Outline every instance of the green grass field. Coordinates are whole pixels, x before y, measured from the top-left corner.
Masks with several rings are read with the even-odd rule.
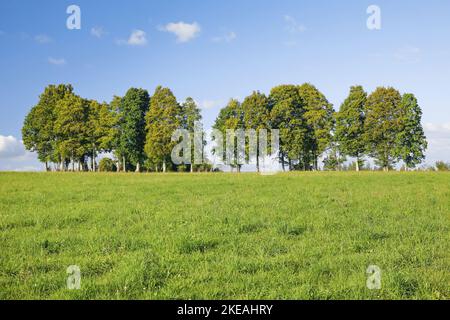
[[[271,176],[218,174],[96,174],[0,173],[0,299],[305,299],[450,299],[450,173],[296,173]],[[370,291],[366,286],[368,265],[378,265],[382,271],[382,289]],[[80,290],[68,290],[66,268],[71,265],[79,265],[82,274]]]

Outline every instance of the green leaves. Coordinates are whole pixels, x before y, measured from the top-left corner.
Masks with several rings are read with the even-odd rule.
[[[148,109],[150,98],[148,93],[145,89],[130,88],[121,101],[119,110],[120,114],[120,131],[118,141],[118,148],[120,155],[132,164],[137,165],[143,162],[145,157],[144,150],[146,135],[146,130],[145,115]]]
[[[357,162],[364,154],[366,149],[366,145],[363,137],[364,133],[365,113],[365,109],[367,98],[367,94],[361,86],[352,86],[349,95],[341,106],[339,111],[336,115],[336,120],[335,139],[339,146],[341,152],[346,155],[357,158]],[[359,169],[357,165],[357,170]]]
[[[368,96],[361,86],[351,87],[349,95],[336,114],[324,94],[311,84],[307,83],[300,86],[292,85],[283,85],[272,88],[269,97],[256,90],[241,103],[233,98],[220,112],[213,127],[226,135],[226,130],[251,129],[257,131],[265,129],[280,129],[279,159],[283,166],[289,165],[289,169],[318,170],[318,158],[325,154],[327,168],[339,167],[345,156],[356,157],[358,165],[366,154],[372,157],[386,170],[402,160],[408,168],[413,168],[422,162],[425,157],[427,143],[421,123],[422,111],[414,94],[400,94],[396,89],[380,87]],[[124,97],[115,97],[110,104],[84,99],[74,93],[71,85],[49,85],[40,97],[38,104],[31,109],[24,121],[22,132],[24,144],[27,150],[37,152],[39,160],[46,163],[52,162],[60,164],[62,170],[66,169],[69,162],[81,162],[86,171],[85,161],[90,157],[94,169],[96,154],[103,152],[113,152],[123,163],[135,166],[138,172],[140,163],[155,167],[171,165],[171,152],[176,143],[171,139],[174,132],[181,128],[193,131],[196,123],[202,119],[200,110],[192,98],[188,98],[181,106],[171,90],[158,86],[151,100],[146,89],[130,88]],[[247,147],[245,156],[250,159],[250,153]],[[241,167],[235,163],[234,167]]]
[[[401,95],[397,90],[391,87],[387,88],[379,87],[368,97],[366,107],[366,117],[364,131],[364,139],[367,144],[367,148],[368,154],[378,160],[380,165],[386,170],[397,161],[397,154],[396,150],[397,140],[397,136],[401,131],[400,121],[402,113],[401,110]]]
[[[317,160],[320,155],[329,147],[331,140],[331,133],[334,126],[334,110],[332,105],[320,91],[314,86],[308,83],[299,86],[299,91],[301,96],[305,102],[305,112],[304,117],[306,121],[313,140],[310,146],[314,161],[314,166],[316,170],[318,169]]]
[[[396,152],[399,159],[403,160],[408,168],[413,168],[425,159],[425,152],[427,148],[427,141],[421,124],[422,112],[418,104],[416,97],[412,94],[404,94],[402,98],[400,106],[401,110],[401,117],[399,122],[400,130],[396,142]]]
[[[147,133],[145,147],[145,151],[151,162],[157,165],[162,163],[164,169],[166,164],[170,162],[170,158],[171,152],[176,143],[171,141],[171,138],[174,131],[180,128],[183,122],[183,117],[180,106],[171,90],[159,86],[156,89],[154,94],[151,99],[149,112],[146,116],[146,125]]]

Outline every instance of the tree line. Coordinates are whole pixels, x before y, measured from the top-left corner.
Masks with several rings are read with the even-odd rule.
[[[322,92],[312,85],[308,83],[302,85],[283,85],[273,88],[268,96],[256,90],[241,103],[233,98],[220,112],[213,127],[225,132],[226,129],[265,129],[276,128],[280,130],[280,144],[278,156],[283,169],[296,170],[319,170],[319,159],[323,157],[324,168],[328,170],[339,170],[348,157],[355,158],[355,170],[359,171],[364,164],[364,158],[371,157],[386,172],[401,160],[407,168],[414,168],[424,160],[427,143],[421,123],[422,113],[414,94],[400,94],[398,90],[391,87],[379,87],[368,96],[361,85],[350,87],[350,93],[337,112]]]
[[[202,120],[200,110],[192,98],[187,98],[184,103],[179,104],[169,88],[157,87],[151,99],[147,89],[130,88],[123,97],[115,96],[110,103],[100,103],[94,100],[85,99],[75,94],[72,85],[49,85],[40,96],[38,104],[32,108],[25,119],[22,131],[23,141],[26,149],[37,153],[39,160],[45,164],[47,170],[55,169],[61,171],[71,170],[76,171],[98,171],[98,165],[96,160],[99,154],[112,152],[117,160],[114,164],[118,171],[134,170],[138,172],[144,168],[156,171],[166,171],[170,165],[171,150],[175,144],[171,140],[172,132],[179,128],[193,130],[194,122]]]
[[[348,157],[355,158],[355,170],[361,170],[367,157],[375,158],[376,163],[386,171],[401,161],[409,168],[414,168],[424,160],[427,144],[421,123],[422,112],[413,94],[400,94],[397,89],[380,87],[368,95],[360,85],[352,87],[347,98],[337,112],[324,95],[313,85],[307,83],[302,85],[282,85],[273,88],[268,96],[256,90],[241,102],[233,98],[220,111],[215,121],[213,128],[222,132],[239,129],[260,131],[274,129],[279,129],[279,148],[277,154],[283,170],[320,170],[319,160],[323,159],[324,170],[339,170]],[[152,96],[144,89],[130,88],[123,97],[115,96],[110,103],[86,99],[75,94],[72,85],[48,85],[40,96],[39,101],[26,116],[22,130],[23,141],[26,149],[37,153],[38,159],[44,163],[47,170],[71,171],[98,171],[97,156],[103,153],[114,153],[114,166],[117,171],[161,171],[176,170],[207,171],[212,169],[211,164],[195,165],[191,164],[175,165],[171,159],[171,153],[177,142],[172,139],[173,132],[181,128],[193,132],[195,124],[202,121],[200,109],[191,97],[180,104],[169,88],[157,87]],[[259,172],[259,154],[256,163]],[[111,160],[107,167],[112,168]]]

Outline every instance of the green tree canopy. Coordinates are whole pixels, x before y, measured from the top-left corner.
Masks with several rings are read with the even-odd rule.
[[[402,113],[402,109],[401,104],[402,98],[399,92],[395,89],[391,87],[379,87],[368,97],[366,105],[366,116],[364,128],[364,137],[369,155],[376,159],[377,163],[382,166],[385,171],[388,171],[390,167],[396,163],[398,156],[397,146],[398,142],[398,135],[401,131]]]
[[[118,142],[118,149],[125,160],[124,162],[129,161],[132,165],[136,166],[136,171],[140,171],[140,164],[144,163],[145,157],[144,148],[146,136],[146,125],[145,118],[148,108],[150,99],[147,91],[143,89],[131,88],[127,92],[121,101],[120,114],[120,132]],[[126,163],[123,162],[124,170],[126,170]]]
[[[260,170],[260,166],[259,162],[261,154],[261,150],[259,150],[260,145],[259,136],[259,130],[265,130],[270,129],[270,106],[269,99],[263,94],[258,91],[255,91],[249,96],[245,98],[242,104],[244,119],[243,119],[245,128],[248,129],[255,130],[256,136],[256,166],[258,173]]]
[[[151,99],[149,112],[146,117],[146,123],[147,135],[145,147],[145,151],[151,162],[158,166],[161,165],[165,173],[167,164],[171,162],[171,152],[176,143],[171,140],[173,133],[178,129],[182,128],[183,118],[180,105],[178,103],[176,98],[170,89],[159,86],[156,89],[154,94]]]
[[[341,106],[339,111],[336,115],[336,119],[335,138],[339,146],[340,151],[344,154],[356,158],[356,170],[359,171],[360,158],[364,155],[365,149],[365,143],[363,139],[364,132],[365,112],[365,107],[367,98],[367,94],[364,90],[362,86],[352,86],[349,95]]]
[[[304,117],[310,131],[310,136],[312,136],[311,144],[308,149],[310,150],[312,156],[314,168],[318,171],[318,159],[330,146],[332,137],[331,135],[334,125],[334,111],[333,106],[326,98],[324,94],[319,91],[316,87],[308,83],[299,86],[300,97],[301,96],[305,103],[305,110]]]
[[[36,152],[39,160],[46,163],[46,169],[49,170],[48,162],[58,161],[59,157],[56,148],[54,126],[56,118],[56,105],[59,100],[63,99],[66,93],[72,93],[74,88],[70,85],[49,85],[40,96],[38,104],[32,108],[28,115],[26,116],[22,130],[22,138],[26,149],[33,152]]]
[[[269,100],[271,112],[270,117],[271,128],[280,130],[280,161],[284,170],[286,163],[286,159],[289,165],[289,169],[293,169],[293,160],[300,162],[300,166],[306,170],[309,165],[309,155],[308,148],[311,138],[309,134],[307,124],[304,117],[305,109],[305,102],[301,96],[297,86],[293,85],[282,85],[273,88],[270,93]]]
[[[245,129],[244,118],[244,111],[242,105],[239,101],[235,99],[231,99],[227,105],[227,106],[221,109],[218,116],[215,121],[213,128],[219,131],[223,134],[224,140],[226,140],[227,130],[232,130]],[[240,159],[239,157],[237,145],[237,138],[238,137],[234,136],[234,142],[227,141],[228,145],[229,144],[233,143],[234,147],[232,150],[228,150],[231,154],[227,154],[226,145],[223,146],[224,153],[224,157],[228,159],[232,159],[232,163],[227,163],[233,168],[237,168],[239,173],[244,159]]]
[[[397,136],[397,151],[399,159],[403,161],[408,168],[414,168],[425,159],[425,152],[427,148],[427,143],[423,128],[421,124],[422,112],[417,100],[413,94],[404,94],[400,104],[401,112],[400,131]]]
[[[89,102],[71,92],[67,92],[63,98],[57,102],[55,110],[56,112],[56,118],[54,126],[57,150],[60,156],[60,160],[61,170],[64,170],[64,162],[72,161],[72,164],[86,153],[88,149],[89,133],[89,128],[87,124],[89,119]]]
[[[194,170],[195,155],[204,159],[204,148],[206,144],[205,138],[205,133],[203,132],[203,128],[201,128],[201,123],[202,117],[200,108],[197,105],[193,98],[187,97],[185,101],[181,106],[182,128],[188,130],[191,135],[191,142],[193,142],[191,146],[191,160],[190,171],[193,172]],[[202,131],[197,133],[198,137],[194,135],[194,130],[200,130]],[[201,150],[196,150],[196,146],[201,146]],[[199,129],[195,127],[196,123],[200,125]],[[197,141],[194,139],[197,138]]]

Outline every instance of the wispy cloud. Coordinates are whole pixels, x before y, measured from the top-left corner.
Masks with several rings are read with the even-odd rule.
[[[148,42],[146,33],[142,30],[137,29],[132,31],[128,39],[126,40],[118,40],[115,42],[119,45],[139,46],[143,46],[147,45]]]
[[[176,23],[170,23],[164,26],[157,27],[160,31],[169,32],[175,34],[177,38],[177,42],[182,43],[188,42],[197,37],[201,30],[200,26],[197,22],[189,23],[180,22]]]
[[[49,36],[45,34],[39,34],[41,35],[36,35],[34,38],[35,41],[40,44],[47,44],[53,42],[53,39]]]
[[[420,48],[412,46],[406,46],[397,50],[394,54],[394,58],[402,63],[413,64],[420,62],[422,57],[422,53],[420,49]]]
[[[91,28],[91,35],[98,38],[102,38],[103,36],[107,34],[107,32],[103,29],[105,28],[98,26],[96,26]]]
[[[216,100],[207,99],[200,101],[201,102],[196,101],[197,105],[202,109],[207,110],[213,109],[219,107],[224,104],[224,101],[222,100]]]
[[[287,40],[289,41],[284,41],[283,44],[284,45],[288,47],[293,47],[297,46],[298,42],[295,40]]]
[[[21,141],[16,138],[12,136],[6,136],[0,135],[0,159],[1,159],[13,158],[25,155],[26,152],[23,145]]]
[[[214,37],[213,36],[212,41],[217,43],[226,42],[228,43],[233,41],[237,38],[237,34],[234,32],[229,32],[221,36]]]
[[[26,151],[22,141],[13,136],[8,136],[0,135],[0,170],[17,171],[36,171],[41,170],[37,159],[36,154]]]
[[[286,24],[285,28],[289,33],[293,33],[293,34],[297,33],[301,33],[305,31],[306,31],[306,27],[303,25],[298,23],[296,19],[289,15],[285,15],[284,18],[284,20]]]
[[[49,57],[48,60],[49,63],[53,65],[60,66],[66,65],[67,63],[67,61],[63,58],[57,58]]]
[[[424,126],[425,135],[427,136],[428,144],[428,149],[426,154],[428,163],[432,164],[436,161],[440,160],[449,161],[450,159],[450,123],[425,123]]]
[[[424,128],[427,131],[432,133],[447,134],[447,135],[450,134],[450,123],[437,124],[433,123],[425,123]]]

